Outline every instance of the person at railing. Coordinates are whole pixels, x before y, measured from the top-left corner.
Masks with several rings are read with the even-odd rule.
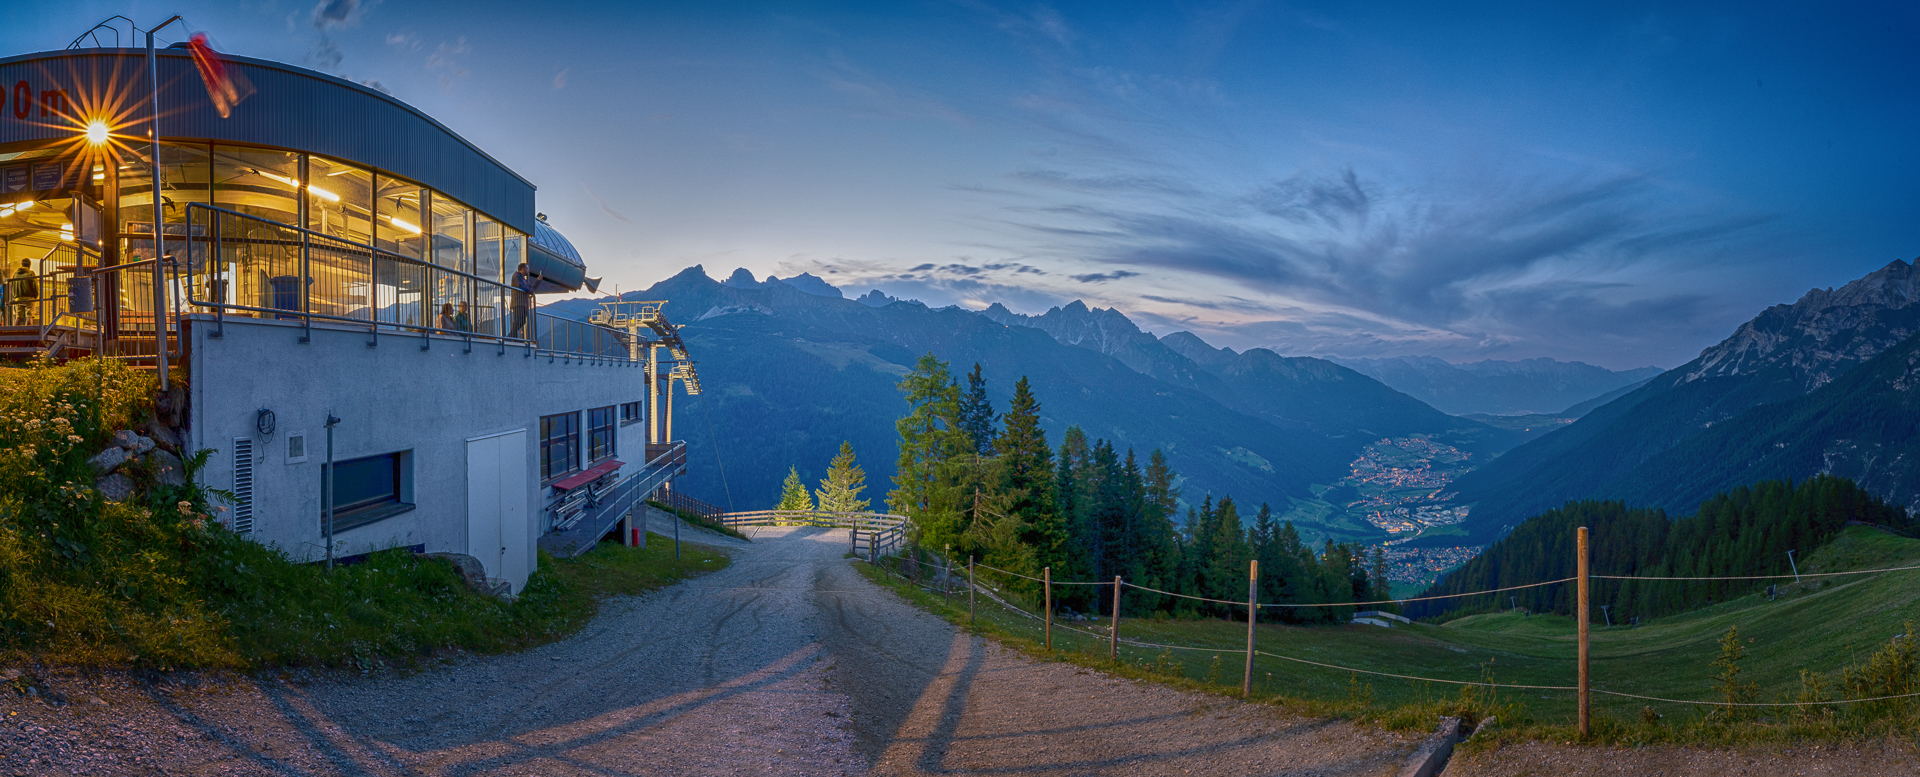
[[[442,306],[439,313],[437,328],[443,330],[450,330],[454,329],[454,314],[453,307],[451,302],[443,302]]]
[[[469,303],[466,301],[462,301],[457,312],[454,317],[453,321],[455,330],[465,332],[472,332],[472,320]]]
[[[34,306],[40,295],[37,276],[32,269],[31,259],[23,259],[19,268],[11,279],[7,282],[8,300],[13,313],[13,325],[24,326],[33,323]]]
[[[544,278],[541,274],[530,272],[528,263],[521,262],[511,280],[512,292],[511,302],[512,324],[510,333],[512,337],[526,338],[525,328],[533,298],[533,292]]]

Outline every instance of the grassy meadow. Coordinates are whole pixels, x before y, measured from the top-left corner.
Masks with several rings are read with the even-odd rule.
[[[1744,652],[1734,684],[1750,702],[1796,701],[1807,689],[1801,672],[1808,671],[1827,699],[1881,695],[1867,689],[1866,668],[1879,653],[1880,685],[1919,691],[1912,653],[1888,648],[1920,615],[1920,570],[1787,582],[1772,601],[1760,593],[1675,616],[1608,627],[1598,612],[1591,630],[1591,688],[1678,700],[1725,701],[1717,660],[1729,629],[1736,629]],[[1577,627],[1572,618],[1508,613],[1473,615],[1442,624],[1309,626],[1258,625],[1258,651],[1347,668],[1444,680],[1573,687],[1577,676]],[[1258,697],[1316,712],[1428,727],[1439,712],[1500,718],[1492,736],[1571,740],[1577,708],[1573,691],[1500,688],[1489,692],[1455,685],[1382,677],[1257,655],[1253,688]],[[1597,741],[1631,744],[1658,742],[1725,743],[1911,735],[1920,728],[1920,700],[1730,712],[1724,707],[1646,701],[1594,693],[1592,703]],[[1245,621],[1122,619],[1121,638],[1177,648],[1120,646],[1121,672],[1238,694],[1244,654]],[[982,598],[978,598],[976,628],[1037,654],[1108,668],[1106,621],[1055,621],[1053,654],[1045,653],[1041,623]],[[1920,565],[1920,542],[1855,526],[1802,562],[1803,574]],[[965,592],[947,601],[892,576],[869,575],[960,625],[968,623]],[[1035,604],[1015,595],[1008,600],[1036,613]],[[1862,691],[1845,691],[1850,675]]]

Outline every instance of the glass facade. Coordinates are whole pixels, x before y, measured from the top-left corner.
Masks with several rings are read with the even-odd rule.
[[[162,147],[163,205],[170,250],[185,277],[173,296],[258,309],[254,311],[229,310],[227,314],[293,318],[274,311],[302,311],[342,319],[488,335],[505,335],[508,298],[501,286],[524,256],[526,236],[450,198],[407,180],[379,174],[340,160],[295,152],[222,144],[175,144]],[[152,256],[152,189],[146,166],[136,160],[118,166],[118,187],[122,261],[139,261]],[[209,204],[233,213],[203,212],[192,225],[184,224],[190,203]],[[138,305],[144,293],[127,286],[123,305]],[[306,282],[299,282],[302,255],[308,261]],[[399,257],[368,250],[369,245]]]

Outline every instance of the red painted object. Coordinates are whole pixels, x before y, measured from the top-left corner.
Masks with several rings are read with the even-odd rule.
[[[609,458],[577,474],[553,483],[551,487],[562,490],[571,490],[593,482],[609,472],[623,466],[623,462]]]

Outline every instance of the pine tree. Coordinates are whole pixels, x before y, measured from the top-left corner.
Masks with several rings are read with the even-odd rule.
[[[869,500],[859,499],[859,494],[865,487],[865,472],[855,461],[855,455],[849,441],[843,441],[838,453],[831,462],[827,477],[822,480],[816,492],[819,500],[819,509],[823,511],[845,513],[866,512],[870,504]]]
[[[911,410],[895,424],[901,438],[894,487],[887,497],[891,512],[913,517],[925,543],[945,543],[957,539],[964,532],[958,494],[954,493],[951,462],[962,455],[972,458],[972,440],[960,426],[960,393],[946,364],[929,352],[919,359],[914,369],[898,384]]]
[[[974,452],[980,456],[989,456],[993,454],[995,414],[987,396],[981,366],[976,362],[967,377],[967,386],[960,400],[960,424],[972,440]]]
[[[1055,558],[1065,537],[1055,506],[1056,485],[1052,452],[1040,423],[1040,406],[1030,390],[1028,379],[1024,375],[1015,385],[1013,397],[1006,414],[1001,418],[1004,430],[994,444],[999,459],[1000,491],[1010,500],[1005,514],[1022,521],[1021,540],[1034,550],[1036,563],[1044,566]]]
[[[1223,497],[1215,508],[1212,526],[1212,552],[1208,567],[1209,589],[1207,596],[1228,601],[1243,601],[1247,596],[1249,564],[1253,557],[1240,523],[1237,506],[1230,497]],[[1225,608],[1228,613],[1234,608]]]
[[[776,509],[783,511],[809,511],[814,509],[812,500],[807,491],[797,472],[797,468],[790,467],[790,472],[785,481],[780,501]]]

